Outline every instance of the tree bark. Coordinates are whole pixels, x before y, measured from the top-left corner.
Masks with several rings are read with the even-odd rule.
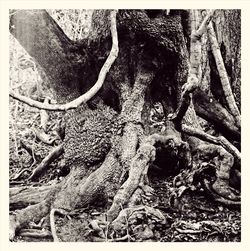
[[[109,204],[108,217],[110,223],[114,221],[123,207],[129,207],[131,201],[142,193],[148,186],[148,170],[152,163],[162,167],[167,163],[169,170],[174,169],[177,174],[181,168],[189,169],[195,174],[206,158],[213,159],[216,165],[217,180],[210,190],[221,192],[223,196],[233,200],[240,198],[231,196],[229,185],[229,174],[234,162],[234,157],[221,146],[208,144],[194,135],[186,133],[181,124],[194,127],[202,131],[197,114],[216,125],[221,133],[225,131],[228,139],[240,140],[239,127],[225,105],[213,96],[213,87],[208,84],[213,80],[213,73],[208,74],[204,84],[199,70],[205,72],[210,66],[205,63],[212,61],[205,57],[200,70],[193,50],[189,51],[186,45],[194,41],[186,41],[185,34],[190,33],[183,24],[184,16],[173,12],[168,15],[163,11],[156,11],[153,15],[150,10],[120,10],[117,15],[117,23],[119,47],[119,54],[107,75],[100,91],[87,103],[65,113],[66,126],[63,146],[66,166],[70,168],[70,173],[48,193],[46,188],[42,188],[39,197],[33,197],[31,188],[19,198],[15,192],[11,192],[11,208],[20,208],[30,204],[34,204],[19,211],[17,215],[11,217],[10,239],[14,238],[16,232],[30,221],[35,213],[36,221],[58,208],[69,211],[94,203],[97,198]],[[22,10],[12,14],[10,22],[10,31],[31,56],[36,60],[48,77],[49,83],[60,103],[71,101],[87,91],[95,83],[102,65],[107,57],[111,47],[110,20],[110,10],[95,10],[92,19],[92,28],[88,39],[76,42],[70,40],[45,10]],[[190,80],[191,73],[198,79],[194,89],[184,96],[183,89]],[[155,122],[152,116],[152,110],[158,111],[163,120],[163,124]],[[178,120],[167,120],[167,115],[179,109]],[[202,21],[201,14],[197,11],[197,26]],[[206,31],[203,40],[195,42],[207,42]],[[204,88],[209,90],[208,98],[204,93]],[[234,82],[236,86],[240,84],[235,77]],[[234,149],[238,155],[237,149],[231,147],[229,143],[229,149]],[[151,214],[158,214],[152,209]],[[202,36],[199,29],[198,37]]]
[[[80,68],[84,65],[84,61],[86,58],[85,51],[77,49],[75,44],[64,33],[58,25],[45,10],[18,10],[11,16],[10,23],[10,31],[13,35],[25,49],[29,53],[42,68],[45,72],[49,80],[49,84],[55,91],[55,95],[64,94],[59,96],[58,97],[58,101],[63,102],[65,99],[70,100],[78,96],[79,96],[79,86],[82,82],[80,74]]]

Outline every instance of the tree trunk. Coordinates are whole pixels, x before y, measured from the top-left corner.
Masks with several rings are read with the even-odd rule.
[[[108,205],[107,218],[114,229],[120,224],[119,212],[126,208],[133,208],[137,204],[144,204],[141,198],[149,190],[148,169],[157,166],[161,171],[176,175],[183,169],[189,170],[192,175],[196,177],[198,173],[204,187],[220,201],[225,202],[229,200],[236,202],[239,198],[232,196],[229,188],[230,172],[234,162],[233,156],[221,146],[209,143],[183,132],[178,123],[167,119],[167,115],[175,112],[181,103],[182,87],[187,81],[190,67],[187,35],[191,32],[187,29],[187,12],[172,11],[168,14],[160,10],[119,10],[117,17],[117,25],[119,45],[119,55],[108,74],[100,92],[86,104],[65,113],[66,128],[63,145],[65,154],[65,165],[70,168],[70,173],[48,193],[46,189],[35,199],[26,192],[27,196],[16,198],[16,192],[10,194],[12,208],[26,206],[28,201],[30,205],[11,217],[10,239],[14,238],[16,232],[32,220],[37,221],[48,215],[52,209],[62,209],[68,212],[95,203],[97,199]],[[44,71],[59,103],[64,103],[73,99],[86,92],[94,83],[111,47],[110,22],[110,10],[94,10],[91,31],[88,38],[79,42],[71,41],[63,32],[46,11],[36,10],[23,10],[12,14],[10,21],[10,31]],[[203,55],[202,70],[204,74],[201,86],[194,91],[191,104],[185,113],[181,123],[202,130],[197,114],[215,125],[217,130],[229,140],[240,140],[240,130],[228,108],[219,97],[217,88],[218,76],[205,33],[203,45],[206,49]],[[219,35],[220,27],[216,31],[225,62],[226,68],[231,67],[230,77],[233,89],[237,94],[238,105],[240,79],[239,50],[230,44],[234,35],[226,29],[235,25],[230,22],[234,16],[240,17],[239,12],[221,11],[214,19],[215,23],[222,18],[226,19],[225,33]],[[202,178],[202,163],[214,161],[217,180],[214,184],[205,186],[207,179]],[[149,211],[162,222],[161,213],[153,209]],[[188,179],[184,182],[186,187],[190,187],[192,182]],[[158,124],[155,115],[162,118]],[[235,62],[230,62],[231,57],[235,57]],[[227,39],[224,34],[230,34]],[[222,195],[225,200],[220,200]],[[203,95],[208,91],[209,95]]]

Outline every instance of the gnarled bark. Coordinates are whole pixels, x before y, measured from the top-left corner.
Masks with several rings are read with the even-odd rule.
[[[234,201],[236,205],[241,198],[233,194],[229,187],[229,174],[234,162],[234,157],[239,158],[239,151],[227,139],[209,136],[202,131],[197,114],[233,134],[234,138],[239,139],[240,135],[239,128],[229,112],[217,101],[213,102],[202,96],[200,88],[202,77],[200,64],[201,58],[201,37],[206,31],[206,27],[212,16],[208,15],[200,26],[199,11],[193,11],[191,45],[190,53],[187,47],[180,15],[168,15],[164,12],[158,11],[155,16],[148,10],[120,10],[117,15],[117,24],[119,47],[119,53],[112,67],[107,70],[103,79],[103,85],[99,92],[88,102],[67,111],[65,117],[66,126],[63,146],[65,153],[65,164],[70,170],[69,174],[48,193],[45,187],[37,198],[32,195],[34,189],[24,192],[23,197],[18,198],[16,192],[11,192],[11,206],[21,208],[29,204],[34,204],[20,210],[15,215],[11,215],[10,238],[14,238],[16,232],[30,221],[36,221],[58,210],[70,211],[94,203],[98,200],[109,205],[107,214],[109,223],[114,223],[113,227],[119,225],[121,218],[118,213],[141,211],[146,211],[153,215],[158,215],[161,223],[165,224],[161,214],[149,204],[138,209],[135,205],[143,203],[143,190],[151,191],[148,176],[148,169],[154,165],[163,170],[164,168],[175,169],[175,175],[182,168],[190,170],[193,176],[199,172],[205,160],[214,161],[216,180],[212,185],[201,176],[200,181],[208,191],[220,197],[222,202]],[[37,61],[46,73],[60,103],[70,101],[80,96],[92,87],[111,47],[110,20],[110,10],[97,10],[93,12],[92,29],[88,38],[77,43],[69,40],[59,27],[45,11],[22,10],[12,15],[10,31]],[[160,113],[161,121],[155,121],[151,115],[153,109]],[[18,30],[30,30],[28,39]],[[167,114],[175,112],[172,120],[166,119]],[[186,178],[185,186],[190,187],[192,182]],[[196,130],[187,130],[188,126],[193,126]],[[43,38],[48,43],[42,43]]]

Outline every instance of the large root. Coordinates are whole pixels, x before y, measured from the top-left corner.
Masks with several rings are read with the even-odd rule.
[[[79,107],[73,112],[68,112],[68,118],[71,122],[66,129],[66,135],[64,143],[65,157],[68,160],[66,164],[72,167],[70,173],[52,193],[48,197],[48,199],[35,205],[26,208],[18,212],[15,217],[11,217],[11,222],[10,239],[13,239],[16,231],[33,219],[31,215],[35,215],[36,221],[45,216],[53,209],[62,209],[70,211],[76,208],[80,208],[91,203],[100,198],[107,202],[109,198],[112,198],[120,186],[119,181],[123,170],[122,165],[126,170],[135,153],[139,138],[142,134],[141,119],[141,115],[146,88],[151,81],[154,75],[151,70],[148,72],[140,68],[136,77],[134,87],[130,89],[130,92],[127,99],[124,103],[120,116],[121,123],[117,125],[114,121],[116,113],[111,109],[106,109],[86,110],[86,106]],[[113,139],[113,146],[110,150],[112,132],[116,134]],[[118,133],[122,130],[122,136]],[[99,163],[104,159],[103,164]]]
[[[168,118],[173,121],[180,130],[185,133],[188,134],[187,141],[190,145],[191,149],[194,154],[193,159],[193,166],[191,170],[185,173],[184,183],[180,185],[179,191],[176,192],[177,196],[181,196],[186,189],[193,189],[194,175],[201,171],[199,169],[205,162],[216,167],[215,175],[216,179],[210,186],[206,180],[202,179],[205,190],[209,192],[218,201],[225,202],[232,201],[233,204],[237,203],[240,204],[240,197],[229,185],[230,173],[234,163],[234,158],[239,165],[240,161],[240,154],[237,148],[232,145],[225,137],[217,137],[217,138],[203,132],[195,113],[192,94],[199,89],[202,80],[201,77],[201,70],[200,66],[202,53],[201,52],[201,37],[208,25],[208,30],[211,29],[210,19],[212,15],[210,11],[203,19],[202,23],[199,26],[199,22],[196,10],[190,10],[191,18],[191,25],[190,60],[189,70],[186,83],[182,85],[182,89],[180,102],[176,110],[173,114],[169,114]],[[217,64],[218,71],[221,71],[221,81],[225,88],[224,87],[225,96],[235,105],[231,92],[226,71],[225,71],[223,62],[219,62],[223,66],[220,70],[219,64]],[[234,112],[234,108],[229,105],[232,109],[229,110],[234,114],[238,121],[236,131],[240,128],[239,122],[240,120],[238,111]],[[217,106],[218,115],[224,111]],[[213,54],[217,63],[218,63],[218,55]],[[216,46],[216,52],[220,54],[219,50]],[[206,143],[202,140],[213,143],[211,144]],[[214,45],[218,41],[212,41]],[[228,128],[231,130],[236,130],[232,128]],[[214,36],[213,40],[217,40]]]
[[[189,149],[182,146],[187,144],[181,141],[176,137],[171,135],[165,136],[157,134],[154,134],[147,137],[143,142],[137,151],[137,152],[131,163],[129,171],[129,176],[128,178],[121,187],[114,198],[113,203],[107,214],[108,216],[108,221],[112,222],[118,215],[120,211],[125,205],[129,203],[129,201],[133,194],[139,186],[143,188],[146,185],[148,185],[147,182],[148,181],[147,176],[149,165],[155,160],[156,152],[156,148],[157,144],[161,144],[164,147],[170,151],[177,152],[180,148],[182,153],[184,148],[187,153],[183,155],[188,157]]]
[[[10,210],[22,209],[30,205],[38,204],[46,198],[50,191],[54,189],[55,185],[45,185],[47,186],[42,186],[30,187],[26,186],[16,187],[10,188],[9,193],[9,204]]]

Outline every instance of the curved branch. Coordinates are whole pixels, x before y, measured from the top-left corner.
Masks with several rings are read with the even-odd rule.
[[[239,141],[241,136],[241,133],[239,129],[236,125],[235,123],[235,119],[232,114],[217,101],[213,98],[208,96],[205,92],[200,89],[197,89],[193,94],[192,98],[194,102],[193,102],[195,110],[197,114],[198,115],[208,121],[213,123],[216,127],[220,128],[220,132],[225,136],[228,138],[233,138]]]
[[[241,155],[237,148],[235,147],[225,138],[223,136],[215,137],[206,133],[205,132],[200,130],[183,124],[182,127],[182,131],[186,133],[191,136],[194,136],[201,139],[217,145],[220,145],[226,150],[230,153],[240,162],[241,158]]]
[[[53,111],[66,111],[71,109],[75,109],[83,103],[85,103],[89,100],[99,91],[102,86],[107,74],[118,55],[119,50],[118,45],[118,40],[116,22],[116,18],[117,10],[112,10],[110,14],[111,22],[112,47],[109,55],[100,71],[97,82],[94,85],[88,92],[84,94],[70,102],[65,104],[59,104],[61,105],[55,104],[53,105],[39,102],[34,100],[30,98],[19,94],[12,91],[10,91],[9,96],[22,102],[32,107],[37,107],[35,108]]]

